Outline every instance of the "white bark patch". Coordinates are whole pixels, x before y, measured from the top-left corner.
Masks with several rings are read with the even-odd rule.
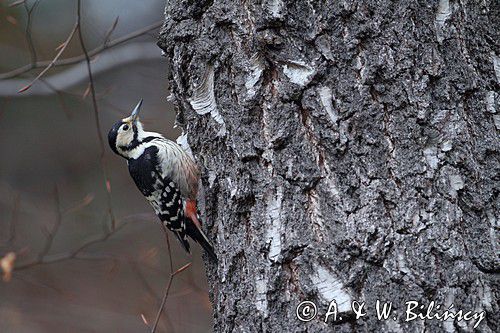
[[[282,251],[281,232],[282,223],[281,222],[281,212],[283,196],[283,189],[281,186],[277,188],[275,196],[270,196],[269,201],[268,199],[266,214],[268,227],[266,237],[267,241],[270,245],[268,257],[270,261],[275,262],[277,261]]]
[[[316,191],[311,191],[310,198],[309,198],[311,219],[313,224],[313,226],[317,226],[317,231],[318,237],[320,241],[324,241],[323,240],[322,234],[325,229],[324,226],[324,221],[320,204],[319,197]]]
[[[499,131],[500,129],[500,115],[494,115],[493,118],[495,126]]]
[[[310,82],[315,74],[316,74],[316,70],[314,68],[302,61],[291,61],[283,66],[283,73],[288,77],[291,82],[301,86],[304,86]]]
[[[489,209],[486,213],[486,215],[489,221],[490,225],[490,230],[489,228],[490,234],[490,238],[492,246],[494,250],[494,253],[499,253],[499,249],[498,248],[500,243],[498,239],[497,232],[498,228],[500,228],[500,219],[497,219],[493,211]]]
[[[436,32],[436,36],[439,43],[441,43],[443,40],[442,30],[446,21],[452,13],[449,2],[449,0],[440,0],[436,14],[435,22]]]
[[[200,85],[195,85],[193,95],[191,98],[187,98],[193,108],[198,114],[202,115],[213,112],[217,112],[217,106],[214,93],[214,72],[213,67],[209,66],[206,71],[204,77]]]
[[[400,271],[406,274],[410,274],[411,272],[408,267],[406,263],[406,259],[404,255],[402,253],[398,253],[397,256],[397,261],[398,267]]]
[[[256,292],[255,299],[255,304],[258,311],[262,313],[266,318],[268,314],[267,289],[267,282],[264,277],[260,276],[258,276],[255,282],[255,288]]]
[[[322,105],[325,110],[329,116],[332,123],[336,125],[338,120],[338,115],[336,111],[333,106],[333,94],[331,88],[327,87],[322,87],[320,88],[319,89],[319,94]]]
[[[316,40],[316,45],[324,57],[329,60],[334,61],[334,57],[331,50],[331,45],[330,41],[326,35],[322,35],[324,36],[319,36]]]
[[[338,187],[336,183],[332,178],[331,180],[331,173],[330,169],[325,162],[325,170],[328,177],[326,180],[326,183],[328,186],[326,190],[327,191],[334,197],[336,198],[340,198],[339,193]]]
[[[453,147],[452,142],[451,140],[444,140],[446,141],[442,142],[441,146],[441,150],[444,152],[446,152],[452,150]]]
[[[176,143],[181,146],[181,148],[193,158],[194,158],[194,156],[188,142],[187,135],[188,134],[184,132],[176,139]]]
[[[498,94],[494,91],[489,91],[486,96],[486,110],[490,113],[496,113],[496,101],[498,98]]]
[[[195,86],[193,90],[193,95],[191,98],[187,98],[192,107],[199,115],[203,115],[209,113],[215,121],[221,125],[218,135],[223,137],[226,133],[225,123],[221,115],[218,110],[214,90],[214,70],[213,66],[208,66],[201,83],[199,86]]]
[[[498,83],[500,83],[500,57],[499,57],[494,54],[492,54],[492,60],[495,73]]]
[[[262,59],[259,54],[254,54],[250,59],[249,75],[247,77],[245,83],[245,89],[246,87],[248,97],[253,97],[256,93],[256,85],[260,80],[262,73],[265,68],[264,61],[263,63]]]
[[[214,184],[217,177],[216,173],[213,171],[209,171],[208,173],[208,177],[209,187],[212,188]]]
[[[437,149],[434,147],[428,147],[424,149],[424,155],[428,164],[431,168],[432,169],[436,169],[438,165],[439,161],[439,160],[437,156]]]
[[[283,15],[283,9],[284,5],[283,1],[279,0],[269,0],[268,2],[267,0],[265,6],[273,18],[281,18]]]
[[[450,318],[447,318],[449,319],[443,321],[442,325],[444,330],[448,333],[452,333],[456,332],[456,331],[454,323],[454,319]],[[444,306],[448,306],[453,303],[455,299],[455,295],[454,290],[452,287],[447,294]]]
[[[454,199],[457,195],[457,191],[458,191],[464,188],[464,182],[461,176],[459,175],[451,175],[449,176],[450,186],[450,190],[449,192],[450,194]]]
[[[464,188],[464,182],[460,175],[451,175],[450,177],[450,181],[451,187],[455,190],[460,190]]]
[[[442,123],[449,114],[450,110],[449,110],[443,109],[445,110],[439,110],[433,117],[431,121],[432,124],[434,125]]]
[[[311,277],[312,282],[313,282],[322,298],[329,303],[333,300],[335,300],[337,304],[339,312],[350,312],[352,299],[348,292],[344,291],[344,286],[341,280],[337,276],[327,269],[321,266],[315,265],[315,273]]]
[[[174,102],[175,100],[175,95],[172,93],[171,93],[166,97],[166,101],[170,102]],[[174,127],[175,129],[175,124]]]
[[[236,195],[237,191],[237,187],[235,185],[234,188],[232,182],[231,178],[227,177],[226,179],[228,184],[228,189],[230,189],[230,197],[232,198]]]
[[[436,22],[437,24],[442,26],[452,13],[451,10],[449,3],[449,0],[440,0],[437,11],[436,16]]]
[[[355,61],[355,67],[358,71],[360,80],[357,80],[360,82],[356,85],[358,89],[362,89],[362,86],[365,82],[367,74],[367,65],[366,67],[367,62],[366,51],[362,51],[356,56]]]
[[[273,106],[266,101],[264,101],[262,109],[263,115],[262,119],[263,127],[263,135],[267,144],[267,146],[262,155],[263,158],[268,161],[274,161],[274,149],[269,149],[271,140],[272,130],[269,126],[269,112]],[[273,175],[273,167],[274,163],[268,163],[267,168],[269,175]]]
[[[480,298],[481,300],[481,305],[485,310],[489,311],[493,311],[493,297],[491,289],[489,285],[484,283],[481,283],[482,289],[481,287],[482,295]]]

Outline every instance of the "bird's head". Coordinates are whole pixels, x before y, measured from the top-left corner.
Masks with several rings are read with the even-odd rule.
[[[129,152],[139,144],[143,131],[142,125],[139,119],[139,113],[143,102],[142,98],[132,112],[130,116],[119,121],[113,125],[108,134],[108,139],[111,149],[117,154],[128,159]]]

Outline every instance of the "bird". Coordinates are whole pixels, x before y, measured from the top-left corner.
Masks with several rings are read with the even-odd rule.
[[[155,132],[145,131],[139,119],[139,113],[143,103],[142,98],[133,110],[130,116],[115,123],[108,133],[108,139],[111,150],[116,154],[126,159],[130,175],[138,188],[153,208],[161,223],[175,235],[186,252],[190,253],[190,246],[187,236],[201,245],[211,258],[217,262],[217,258],[213,246],[202,229],[201,222],[197,209],[197,197],[200,174],[197,165],[191,156],[176,143]]]

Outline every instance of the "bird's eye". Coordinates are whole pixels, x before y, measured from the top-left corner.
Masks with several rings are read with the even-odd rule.
[[[123,128],[124,131],[126,131],[130,128],[129,127],[128,125],[124,125]]]

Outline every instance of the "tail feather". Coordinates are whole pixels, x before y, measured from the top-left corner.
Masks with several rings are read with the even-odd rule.
[[[186,237],[186,234],[184,233],[181,234],[180,232],[176,231],[172,232],[174,233],[176,237],[179,241],[184,249],[187,253],[191,253],[190,250],[190,245]]]
[[[205,234],[201,229],[197,227],[197,225],[190,220],[188,220],[186,224],[187,234],[195,241],[202,246],[202,247],[212,259],[217,263],[218,259],[215,253],[214,249],[212,245]]]

